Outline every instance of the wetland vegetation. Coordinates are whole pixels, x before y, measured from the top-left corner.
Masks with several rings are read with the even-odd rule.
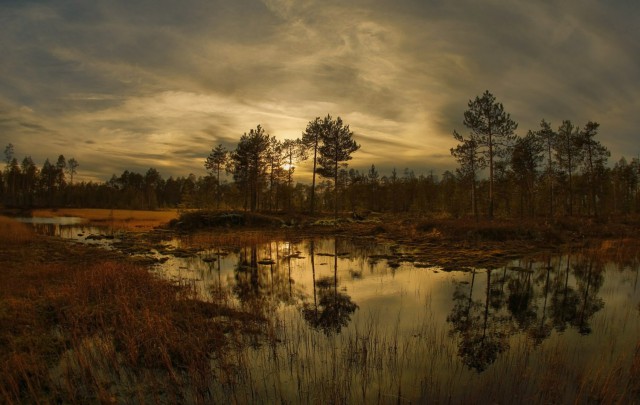
[[[471,402],[584,403],[631,403],[640,396],[640,308],[638,243],[634,223],[596,224],[576,219],[538,226],[496,221],[483,223],[384,216],[357,221],[297,217],[295,222],[279,217],[241,213],[161,213],[142,233],[134,213],[87,212],[86,223],[50,226],[43,237],[44,228],[1,217],[0,331],[2,364],[0,391],[4,402],[231,403],[467,403]],[[197,229],[187,226],[203,216],[243,217]],[[124,218],[115,231],[104,218]],[[65,214],[83,218],[82,209]],[[155,215],[140,212],[138,220]]]

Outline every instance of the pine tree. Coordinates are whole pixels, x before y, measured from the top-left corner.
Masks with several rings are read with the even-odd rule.
[[[514,132],[518,125],[510,118],[510,114],[506,113],[502,104],[497,102],[495,97],[487,90],[482,96],[469,101],[468,106],[468,110],[464,112],[464,119],[463,124],[472,131],[474,140],[478,147],[484,147],[483,153],[487,160],[489,171],[489,201],[488,214],[489,218],[493,218],[494,212],[494,171],[497,158],[506,156],[510,150],[512,142],[515,140]]]
[[[322,143],[318,150],[320,156],[318,173],[323,177],[333,179],[335,196],[334,201],[334,211],[336,219],[338,215],[338,184],[339,168],[347,166],[346,162],[352,159],[351,155],[361,147],[352,139],[353,134],[348,125],[344,125],[341,118],[337,117],[334,121],[329,114],[322,122],[321,127],[321,139]]]

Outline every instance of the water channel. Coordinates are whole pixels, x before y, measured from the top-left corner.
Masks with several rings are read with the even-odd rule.
[[[354,357],[354,364],[374,358],[372,351],[379,351],[379,362],[393,358],[404,371],[400,376],[379,377],[375,384],[379,395],[382,387],[409,381],[403,395],[419,400],[426,386],[446,391],[448,384],[463,380],[468,384],[482,385],[482,375],[494,373],[494,378],[500,378],[500,371],[518,367],[514,358],[525,352],[544,358],[559,349],[578,370],[596,367],[614,367],[636,349],[640,332],[640,309],[639,266],[637,258],[619,264],[576,252],[525,260],[515,260],[502,268],[490,269],[482,268],[448,271],[403,260],[396,246],[378,244],[375,240],[355,240],[339,237],[292,241],[280,240],[233,249],[216,246],[187,255],[174,255],[156,250],[145,253],[157,259],[154,271],[163,277],[194,286],[203,299],[213,299],[222,294],[234,305],[246,309],[256,309],[277,314],[278,333],[285,339],[312,341],[323,348],[303,349],[304,345],[255,352],[251,366],[276,375],[278,383],[257,381],[266,387],[258,393],[245,393],[246,397],[269,400],[271,391],[278,391],[278,398],[314,399],[302,397],[301,371],[272,370],[268,364],[275,357],[285,358],[295,356],[309,364],[316,364],[316,373],[332,374],[335,381],[343,371],[347,380],[356,378],[345,371],[335,370],[323,356],[331,352]],[[96,243],[112,246],[119,238],[99,228],[83,226],[80,222],[63,223],[50,220],[46,222],[30,219],[40,232],[82,243]],[[189,240],[171,239],[164,242],[170,249],[189,249]],[[437,383],[426,378],[426,369],[449,375]],[[454,402],[466,400],[463,393],[448,398]],[[406,358],[392,357],[393,350],[402,350]],[[372,392],[362,394],[363,400],[371,399]],[[426,356],[429,351],[438,352],[437,356]],[[536,378],[545,378],[542,369]],[[367,378],[359,376],[360,385]]]

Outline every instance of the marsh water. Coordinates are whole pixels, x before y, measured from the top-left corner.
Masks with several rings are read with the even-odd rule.
[[[606,261],[580,251],[512,261],[499,269],[476,268],[447,271],[411,261],[411,252],[372,239],[335,237],[255,243],[239,248],[216,246],[193,251],[188,238],[164,240],[165,250],[152,249],[144,253],[157,259],[155,270],[160,276],[194,287],[203,300],[225,299],[229,304],[270,317],[274,345],[257,345],[252,353],[236,359],[251,371],[236,375],[236,381],[244,381],[246,387],[232,395],[236,401],[267,402],[275,399],[307,403],[327,399],[323,391],[342,392],[338,400],[365,402],[421,401],[433,397],[435,391],[444,402],[466,402],[479,392],[487,394],[486,378],[499,379],[509,374],[511,390],[527,390],[513,372],[523,367],[537,372],[520,377],[544,381],[548,366],[558,363],[570,363],[576,375],[593,372],[592,380],[598,381],[598,370],[628,369],[640,337],[640,310],[639,265],[636,257],[622,262]],[[106,231],[73,223],[38,224],[42,232],[86,243],[100,238],[89,237]],[[574,385],[569,377],[556,397],[561,403],[587,388]],[[490,397],[507,400],[509,395],[490,392]],[[172,251],[192,252],[173,256]]]
[[[16,217],[15,219],[21,222],[32,225],[37,233],[44,235],[64,238],[79,243],[101,246],[107,248],[111,247],[111,242],[106,242],[114,238],[114,231],[106,227],[99,227],[86,224],[85,219],[78,217]]]

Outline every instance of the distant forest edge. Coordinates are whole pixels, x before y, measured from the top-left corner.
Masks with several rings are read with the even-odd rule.
[[[523,137],[516,134],[517,125],[492,94],[487,91],[468,103],[463,122],[468,132],[464,135],[455,130],[452,137],[459,143],[449,151],[459,165],[455,171],[446,171],[440,175],[416,175],[408,168],[381,176],[374,165],[364,172],[348,167],[348,162],[360,146],[353,138],[353,133],[341,119],[328,116],[310,121],[299,139],[278,140],[266,133],[260,125],[241,136],[235,150],[227,150],[222,145],[214,146],[204,162],[208,175],[164,178],[155,168],[149,168],[145,174],[125,171],[105,182],[73,182],[80,164],[75,158],[66,159],[61,154],[54,164],[47,159],[41,168],[28,156],[19,163],[12,144],[8,144],[4,151],[6,165],[0,177],[0,198],[5,207],[29,209],[36,207],[71,207],[129,209],[198,208],[296,213],[333,212],[411,212],[455,217],[518,218],[548,216],[602,216],[635,214],[640,211],[640,197],[638,193],[640,162],[636,157],[629,162],[623,157],[611,167],[607,164],[611,153],[596,139],[600,124],[588,121],[582,128],[565,119],[556,129],[543,119],[538,130],[529,130]],[[304,159],[313,161],[311,185],[294,181],[295,166]]]

